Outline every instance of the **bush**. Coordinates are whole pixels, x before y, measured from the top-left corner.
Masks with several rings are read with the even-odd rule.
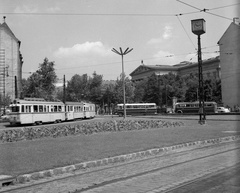
[[[150,129],[157,128],[184,126],[183,122],[171,122],[160,120],[110,120],[112,121],[100,122],[92,122],[82,123],[67,125],[61,125],[34,127],[30,127],[18,129],[4,130],[0,130],[0,142],[4,143],[5,142],[15,142],[23,140],[30,140],[39,139],[43,138],[50,137],[54,138],[67,136],[72,135],[90,135],[95,133],[104,132],[116,132],[134,130]]]

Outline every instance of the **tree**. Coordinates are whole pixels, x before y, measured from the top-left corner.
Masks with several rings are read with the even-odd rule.
[[[87,99],[88,99],[89,93],[89,85],[88,78],[87,74],[84,74],[81,76],[77,74],[73,76],[70,81],[67,82],[66,93],[66,101],[81,101]]]
[[[49,62],[49,61],[46,57],[41,65],[40,63],[39,65],[39,69],[35,72],[26,80],[24,80],[22,81],[23,85],[23,96],[41,98],[43,98],[47,100],[53,100],[53,94],[55,90],[55,85],[57,78],[54,67],[54,62]]]
[[[134,97],[134,88],[133,84],[129,78],[125,76],[124,75],[125,79],[124,81],[125,85],[125,95],[126,103],[130,103],[134,101],[133,99]],[[115,103],[123,103],[123,88],[122,73],[119,80],[118,78],[116,81],[114,96]]]
[[[143,97],[143,101],[146,102],[151,103],[155,103],[159,104],[159,87],[158,80],[159,82],[157,75],[154,74],[148,78],[145,89],[145,93]]]
[[[147,81],[148,79],[146,78],[140,81],[138,81],[133,84],[134,86],[134,99],[133,97],[134,102],[139,103],[144,102],[143,98],[145,94],[145,92]]]
[[[102,81],[103,76],[102,75],[98,75],[95,71],[93,74],[93,78],[88,79],[90,80],[89,85],[89,96],[91,101],[97,104],[99,104],[101,100],[102,95],[101,86],[102,88],[102,83],[103,79]]]
[[[197,74],[190,74],[189,76],[185,76],[184,78],[186,82],[187,87],[188,89],[186,91],[185,96],[185,100],[186,102],[190,102],[199,100],[198,83],[198,79]]]

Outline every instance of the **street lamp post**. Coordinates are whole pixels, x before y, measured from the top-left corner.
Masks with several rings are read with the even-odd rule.
[[[113,52],[119,55],[121,55],[122,61],[122,75],[123,91],[123,100],[124,116],[124,120],[126,117],[126,109],[125,105],[126,101],[125,96],[125,82],[124,67],[123,56],[127,54],[133,50],[133,48],[129,49],[128,47],[123,53],[121,46],[120,48],[120,52],[118,51],[114,48],[112,50]]]
[[[199,123],[201,124],[205,124],[206,122],[206,116],[204,106],[204,94],[203,79],[202,66],[201,47],[201,43],[200,36],[206,32],[205,21],[204,19],[197,19],[195,20],[191,20],[192,30],[193,33],[198,36],[198,66],[199,84]]]

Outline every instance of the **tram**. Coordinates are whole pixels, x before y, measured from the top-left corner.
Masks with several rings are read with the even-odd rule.
[[[95,105],[91,103],[73,102],[68,102],[64,103],[60,101],[56,102],[45,101],[44,99],[34,98],[26,98],[24,99],[17,99],[12,102],[9,107],[10,107],[9,119],[10,125],[23,124],[35,124],[33,125],[40,124],[50,122],[54,122],[56,123],[64,121],[69,121],[77,119],[90,118],[95,118]]]

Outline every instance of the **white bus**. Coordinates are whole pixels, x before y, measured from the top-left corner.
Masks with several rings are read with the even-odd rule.
[[[126,111],[126,115],[152,115],[157,114],[157,107],[155,103],[127,103],[126,105],[125,103]],[[123,116],[124,114],[124,105],[122,104],[118,104],[117,107],[117,113],[119,116]]]

